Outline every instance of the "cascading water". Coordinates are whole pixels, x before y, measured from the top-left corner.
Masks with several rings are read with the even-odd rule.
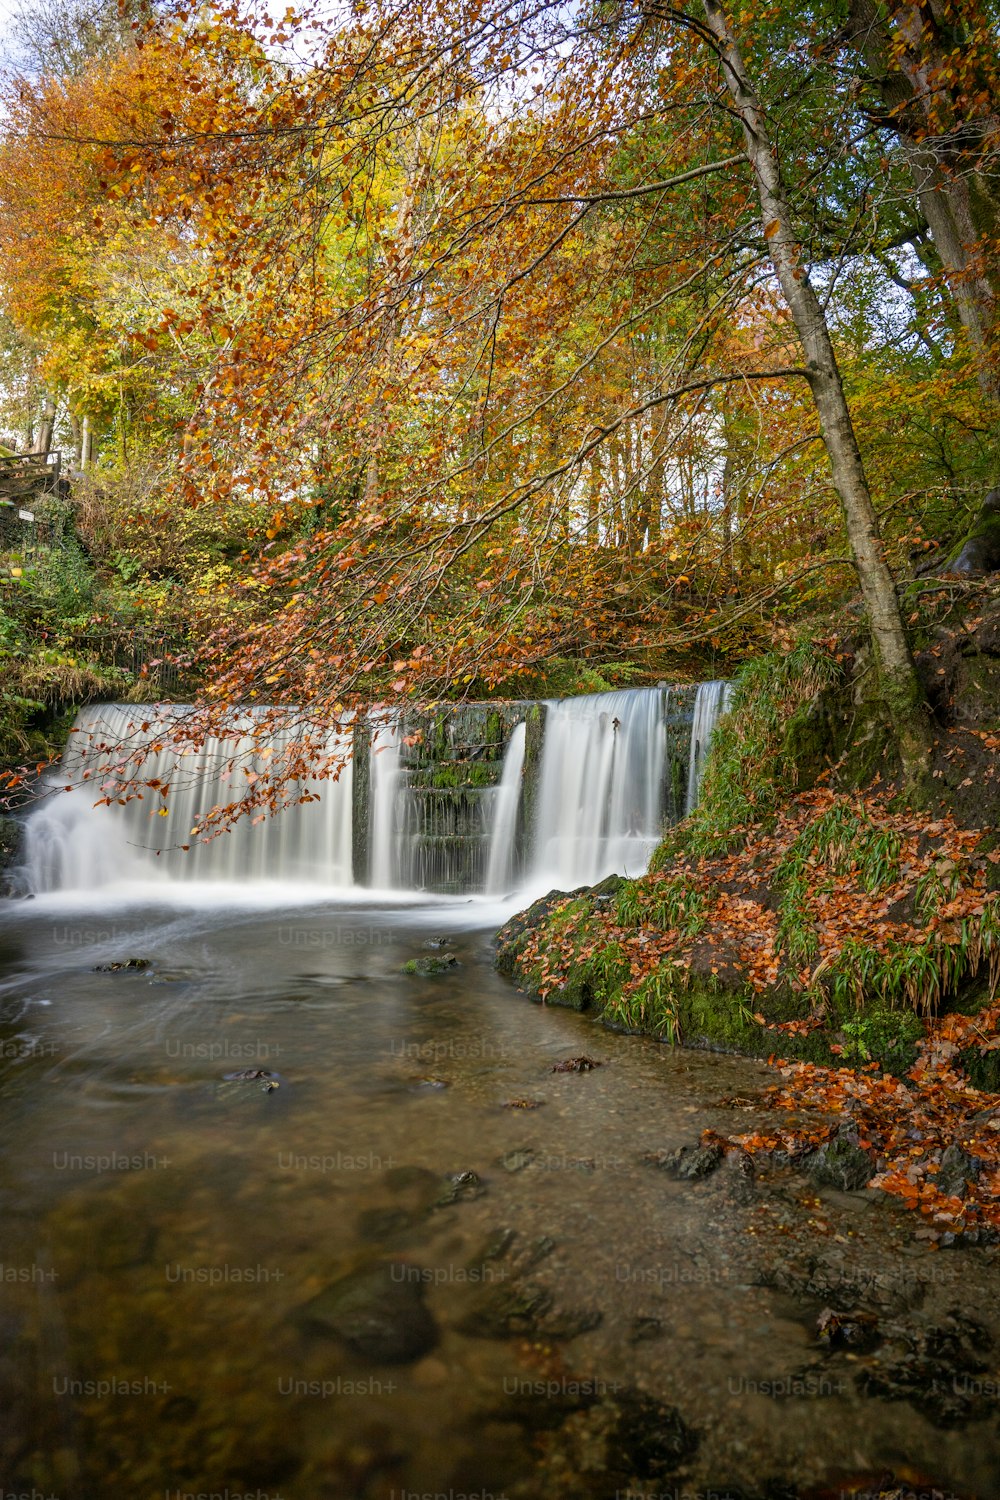
[[[516,839],[521,799],[522,781],[526,744],[526,723],[522,721],[513,728],[504,761],[501,780],[496,791],[490,832],[489,855],[485,889],[487,894],[498,895],[510,889],[514,878],[516,862]]]
[[[726,683],[702,684],[697,693],[687,762],[683,735],[685,694],[664,689],[634,689],[532,705],[469,705],[411,722],[386,709],[326,731],[299,725],[276,727],[269,709],[241,709],[227,736],[185,743],[173,732],[189,710],[106,705],[82,709],[53,788],[27,821],[22,887],[33,893],[78,890],[153,879],[236,883],[301,882],[343,889],[363,879],[374,889],[507,892],[519,886],[574,888],[615,872],[642,873],[661,834],[663,815],[676,816],[677,792],[666,798],[666,787],[686,787],[688,812],[696,800],[713,725],[729,703]],[[205,839],[205,821],[212,809],[237,803],[248,782],[280,766],[293,772],[291,797],[304,799],[272,816],[242,816],[224,834]],[[140,781],[155,784],[123,805],[94,805],[118,794],[114,769],[133,747],[146,750]],[[539,750],[524,721],[534,713],[544,722]],[[363,773],[356,778],[352,750],[363,746]]]
[[[396,716],[381,715],[373,719],[370,753],[370,884],[379,889],[390,889],[402,884],[404,875],[401,831],[399,825],[399,802],[403,790],[400,750],[400,728]]]
[[[593,883],[615,871],[636,875],[644,871],[661,833],[665,760],[664,697],[661,688],[615,692],[548,703],[538,787],[531,873],[534,881],[547,881],[564,888]]]
[[[239,796],[244,783],[294,749],[297,737],[292,729],[269,730],[264,744],[253,731],[261,728],[261,714],[244,710],[227,738],[211,737],[195,747],[168,742],[166,729],[183,710],[152,712],[125,705],[102,705],[81,709],[59,776],[73,791],[52,792],[26,823],[26,877],[30,890],[38,892],[161,878],[241,882],[284,880],[352,884],[352,772],[349,733],[331,729],[319,748],[340,770],[338,776],[297,783],[297,794],[312,799],[288,808],[275,817],[239,819],[228,832],[203,842],[200,836],[203,821],[214,805],[228,805]],[[169,788],[164,798],[156,787],[120,806],[94,806],[111,787],[112,766],[122,757],[115,747],[151,742],[160,746],[147,752],[141,778]]]
[[[694,707],[688,765],[688,779],[685,812],[689,815],[699,800],[703,775],[713,733],[720,718],[728,709],[732,695],[732,685],[722,679],[699,684]]]

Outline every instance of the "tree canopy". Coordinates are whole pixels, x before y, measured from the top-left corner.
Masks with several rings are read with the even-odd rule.
[[[885,670],[907,673],[905,627],[889,571],[960,536],[995,474],[997,411],[998,10],[987,2],[827,0],[804,6],[637,5],[361,0],[349,10],[289,9],[279,21],[257,4],[81,12],[72,46],[42,44],[7,82],[0,160],[0,246],[9,438],[37,444],[46,400],[85,472],[79,506],[83,536],[129,610],[169,614],[216,708],[255,699],[327,716],[364,701],[551,691],[719,670],[780,640],[794,622],[861,589]]]

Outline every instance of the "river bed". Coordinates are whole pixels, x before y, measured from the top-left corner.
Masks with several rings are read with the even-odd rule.
[[[703,1129],[754,1129],[756,1094],[776,1077],[765,1065],[611,1034],[578,1015],[532,1003],[492,970],[492,935],[507,911],[479,900],[389,904],[262,891],[257,899],[192,886],[113,898],[7,902],[0,913],[0,1235],[0,1477],[6,1490],[82,1500],[119,1494],[150,1500],[200,1493],[288,1500],[403,1500],[412,1495],[530,1498],[875,1496],[881,1476],[894,1474],[906,1493],[988,1499],[999,1494],[996,1250],[936,1252],[914,1237],[915,1220],[870,1194],[821,1190],[790,1169],[750,1178],[730,1163],[702,1179],[678,1182],[644,1158],[697,1141]],[[819,1337],[824,1310],[873,1318],[858,1342]],[[457,959],[439,975],[402,974],[408,959]],[[581,1056],[600,1066],[552,1071]]]

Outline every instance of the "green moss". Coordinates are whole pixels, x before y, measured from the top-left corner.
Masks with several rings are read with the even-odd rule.
[[[688,846],[693,853],[708,855],[724,852],[740,842],[743,827],[772,817],[787,796],[789,786],[796,784],[796,764],[785,741],[789,724],[798,714],[801,731],[810,714],[818,725],[828,721],[827,709],[820,707],[822,695],[843,682],[844,669],[826,649],[806,639],[787,655],[772,654],[746,665],[736,677],[731,711],[723,717],[713,737],[699,803],[687,821],[689,829]],[[820,754],[818,728],[812,742],[814,755]]]
[[[843,1050],[842,1059],[847,1066],[861,1066],[873,1061],[879,1061],[885,1070],[902,1076],[915,1062],[919,1043],[924,1035],[924,1027],[919,1017],[909,1011],[894,1011],[875,1007],[841,1023],[841,1033]]]
[[[975,1046],[959,1052],[958,1061],[970,1084],[974,1087],[990,1093],[1000,1093],[1000,1051],[985,1052]]]

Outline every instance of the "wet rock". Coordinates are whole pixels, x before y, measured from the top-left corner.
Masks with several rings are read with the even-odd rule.
[[[877,1169],[873,1158],[856,1144],[849,1133],[841,1132],[829,1141],[804,1162],[804,1167],[818,1186],[829,1186],[845,1192],[857,1191],[867,1186]]]
[[[434,1318],[423,1302],[425,1289],[419,1268],[397,1260],[362,1268],[334,1282],[301,1309],[298,1316],[305,1327],[314,1332],[337,1337],[355,1353],[375,1363],[410,1363],[431,1351],[438,1343],[438,1330]]]
[[[105,973],[112,972],[143,972],[148,970],[152,967],[150,959],[131,958],[126,960],[115,961],[95,966],[93,972]]]
[[[639,1316],[632,1319],[628,1336],[628,1342],[633,1345],[657,1339],[663,1335],[664,1330],[662,1322],[659,1318],[648,1316]]]
[[[675,1180],[697,1180],[708,1176],[720,1166],[724,1157],[723,1147],[714,1143],[694,1146],[686,1145],[668,1152],[647,1153],[642,1160],[662,1170]]]
[[[565,1342],[599,1326],[603,1315],[595,1309],[557,1307],[549,1289],[526,1279],[526,1274],[551,1253],[555,1243],[544,1237],[529,1245],[515,1262],[501,1267],[494,1273],[505,1278],[478,1288],[468,1309],[456,1325],[466,1336],[494,1339],[533,1337]]]
[[[510,978],[516,977],[519,959],[535,932],[557,908],[565,902],[570,893],[554,890],[535,902],[528,908],[509,919],[497,933],[495,965],[498,971]]]
[[[436,937],[426,940],[423,946],[429,949],[440,949],[448,947],[451,940],[447,937]]]
[[[439,1208],[450,1206],[459,1202],[479,1198],[486,1190],[485,1185],[477,1173],[471,1170],[465,1170],[444,1177],[444,1184],[434,1202],[434,1207]]]
[[[460,1332],[472,1337],[498,1339],[537,1334],[540,1330],[542,1320],[552,1307],[553,1299],[551,1293],[536,1284],[511,1282],[498,1285],[492,1285],[477,1297],[473,1305],[457,1325]]]
[[[467,1269],[481,1270],[498,1261],[505,1259],[510,1252],[517,1238],[517,1233],[513,1228],[505,1227],[492,1232],[476,1253],[472,1256],[467,1264]]]
[[[993,1348],[989,1333],[982,1325],[955,1310],[945,1321],[929,1327],[899,1326],[887,1330],[886,1347],[873,1357],[856,1379],[861,1393],[887,1400],[906,1400],[938,1427],[949,1428],[984,1418],[995,1410],[996,1380],[985,1375],[991,1365],[982,1357]]]
[[[725,1174],[725,1184],[729,1200],[737,1206],[745,1206],[754,1200],[756,1193],[756,1169],[751,1155],[745,1151],[731,1152],[726,1156],[725,1163],[727,1170]]]
[[[509,1151],[499,1158],[497,1163],[505,1171],[512,1174],[520,1172],[530,1165],[535,1156],[535,1151],[531,1148],[527,1147]]]
[[[556,1247],[556,1241],[549,1236],[540,1236],[531,1242],[526,1248],[521,1261],[521,1270],[531,1270],[549,1256]]]
[[[245,1069],[223,1075],[223,1080],[216,1086],[216,1097],[223,1100],[229,1100],[255,1096],[260,1093],[269,1095],[278,1090],[285,1081],[281,1075],[262,1069]]]
[[[980,575],[1000,571],[1000,488],[993,488],[985,497],[980,511],[969,534],[957,554],[945,564],[945,570],[966,575]]]
[[[969,1189],[978,1179],[980,1168],[978,1162],[960,1147],[957,1143],[953,1143],[943,1152],[934,1184],[939,1191],[947,1196],[963,1198],[967,1195]]]
[[[603,1314],[597,1309],[557,1309],[547,1314],[541,1325],[540,1332],[545,1339],[567,1341],[577,1337],[598,1327],[603,1322]]]
[[[607,1463],[609,1470],[645,1481],[667,1477],[697,1450],[698,1437],[684,1422],[677,1408],[665,1404],[638,1390],[628,1390],[616,1396],[612,1405],[616,1412],[607,1442]]]
[[[578,1073],[589,1072],[602,1065],[601,1061],[585,1056],[579,1056],[563,1060],[553,1065],[552,1072],[561,1073]]]
[[[545,1101],[536,1099],[519,1098],[503,1102],[502,1108],[516,1109],[529,1111],[541,1108]]]
[[[426,955],[408,960],[402,967],[401,971],[404,975],[425,977],[437,975],[451,971],[459,967],[459,961],[455,955],[450,954],[436,956]]]
[[[849,1348],[859,1350],[868,1350],[874,1348],[880,1340],[878,1319],[872,1314],[863,1311],[839,1312],[826,1308],[821,1312],[817,1321],[817,1334],[820,1342],[831,1348]]]

